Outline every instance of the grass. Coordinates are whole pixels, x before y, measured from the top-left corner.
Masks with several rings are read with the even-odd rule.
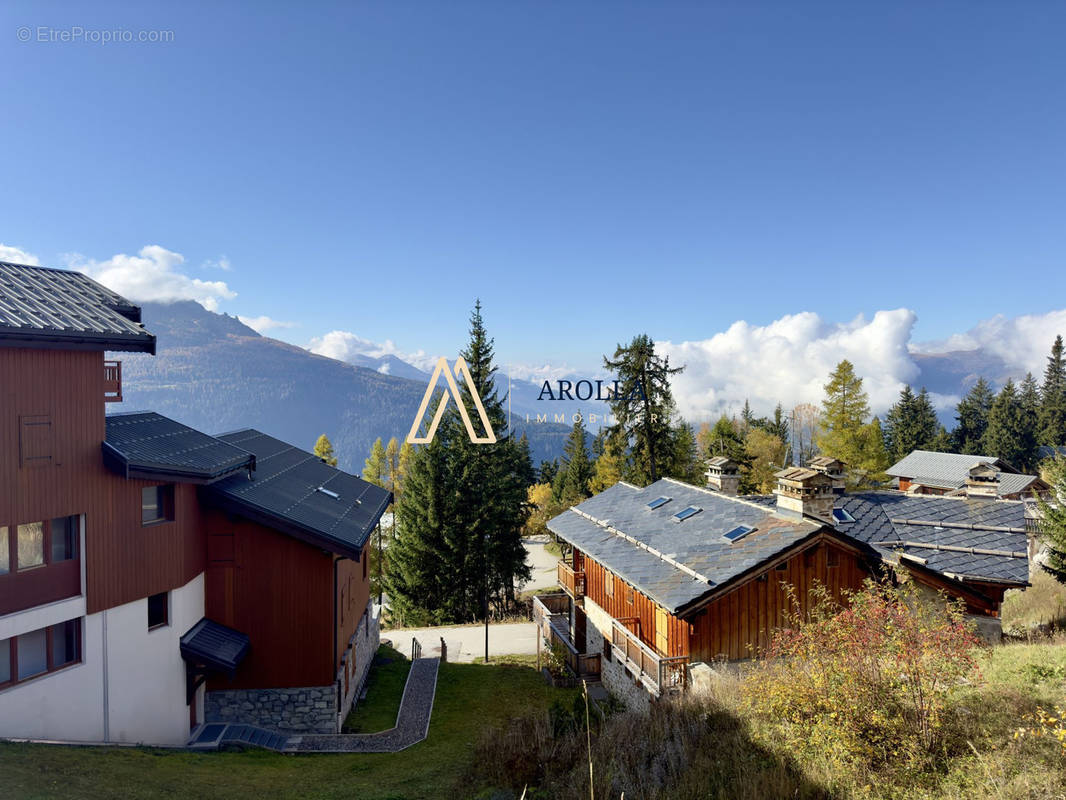
[[[575,692],[549,688],[532,668],[507,664],[441,664],[429,739],[397,754],[285,755],[261,751],[203,754],[143,748],[90,748],[0,743],[0,796],[7,798],[154,798],[159,797],[226,798],[262,795],[277,800],[288,798],[359,798],[363,800],[420,800],[445,796],[462,798],[474,793],[460,782],[470,766],[474,744],[485,726],[500,725],[517,709],[546,708],[557,698],[572,704]]]
[[[388,645],[380,645],[367,679],[365,700],[357,702],[345,721],[343,728],[345,733],[372,733],[387,730],[395,725],[411,663],[403,654]]]
[[[1040,625],[1053,625],[1057,627],[1066,627],[1066,585],[1060,583],[1040,568],[1031,578],[1032,586],[1023,591],[1010,589],[1005,597],[1002,609],[1002,618],[1004,630],[1010,632],[1021,632]]]

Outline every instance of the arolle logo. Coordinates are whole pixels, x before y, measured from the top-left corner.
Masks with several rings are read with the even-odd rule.
[[[413,444],[427,444],[432,441],[445,411],[450,396],[454,400],[471,442],[477,444],[486,444],[495,443],[497,439],[486,413],[481,399],[475,389],[467,364],[461,356],[455,363],[453,375],[446,358],[441,357],[437,363],[406,441]],[[457,376],[462,376],[470,390],[473,401],[485,431],[485,436],[477,436],[455,380]],[[441,376],[445,379],[445,392],[440,401],[426,435],[422,438],[417,435]]]

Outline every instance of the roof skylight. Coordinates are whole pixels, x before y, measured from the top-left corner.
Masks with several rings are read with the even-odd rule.
[[[657,509],[669,502],[670,502],[672,498],[664,496],[661,496],[645,504],[648,508],[652,510]]]
[[[833,518],[835,522],[845,524],[854,523],[856,520],[845,508],[833,508]]]
[[[703,510],[700,507],[689,506],[673,515],[673,519],[679,522],[689,518],[697,514]]]
[[[318,486],[316,491],[334,499],[339,499],[339,494],[323,487],[324,486]]]
[[[756,528],[750,526],[742,525],[734,528],[722,535],[730,542],[734,542],[756,530]]]

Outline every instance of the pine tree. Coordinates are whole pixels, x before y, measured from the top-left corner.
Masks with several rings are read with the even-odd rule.
[[[988,423],[982,442],[985,453],[1002,459],[1018,469],[1022,469],[1026,458],[1024,436],[1023,410],[1013,381],[1008,379],[1000,393],[996,396],[988,416]]]
[[[963,399],[957,404],[957,424],[952,433],[952,449],[958,453],[973,455],[984,455],[984,437],[988,424],[988,417],[995,398],[989,384],[983,377],[979,377],[975,384]]]
[[[410,459],[404,489],[397,508],[399,522],[386,578],[390,595],[400,620],[406,624],[474,621],[487,613],[490,605],[504,612],[514,606],[517,584],[530,578],[521,533],[530,513],[527,490],[533,473],[527,441],[509,436],[506,413],[494,385],[493,344],[484,327],[479,302],[471,315],[470,342],[461,354],[468,366],[472,385],[460,384],[460,397],[475,425],[479,424],[472,393],[478,394],[498,441],[492,444],[471,443],[455,403],[450,403],[432,442],[415,450]]]
[[[589,496],[588,484],[593,472],[593,468],[586,445],[586,434],[582,419],[578,417],[565,443],[562,458],[562,463],[553,483],[553,499],[571,505],[578,503]]]
[[[317,439],[313,450],[314,454],[326,463],[332,466],[336,467],[338,463],[338,459],[335,455],[333,446],[327,435],[323,434]]]
[[[1055,339],[1044,375],[1044,380],[1041,390],[1040,424],[1039,439],[1041,444],[1052,446],[1066,446],[1066,358],[1064,354],[1063,338],[1060,334]]]
[[[557,461],[553,459],[551,460],[543,460],[537,470],[537,482],[552,485],[554,481],[555,477],[559,470],[559,466]]]
[[[627,477],[635,483],[645,485],[657,481],[665,466],[670,464],[675,437],[671,429],[672,394],[670,386],[670,376],[682,372],[684,368],[670,368],[668,358],[656,355],[653,342],[648,335],[637,335],[627,346],[618,345],[612,359],[604,358],[604,367],[617,375],[618,392],[610,401],[611,411],[616,421],[613,429],[623,434],[630,447]]]

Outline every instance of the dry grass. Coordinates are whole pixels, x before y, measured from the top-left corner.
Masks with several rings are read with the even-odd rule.
[[[1003,601],[1002,618],[1005,632],[1016,633],[1023,633],[1032,629],[1043,627],[1066,628],[1066,585],[1060,583],[1043,570],[1038,570],[1031,578],[1032,586],[1024,590],[1010,590]]]

